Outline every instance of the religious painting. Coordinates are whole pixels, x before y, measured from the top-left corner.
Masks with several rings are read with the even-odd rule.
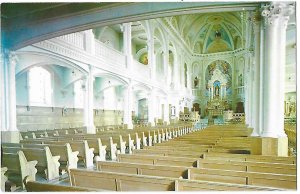
[[[227,33],[222,26],[218,25],[214,25],[208,37],[206,49],[206,52],[209,53],[223,52],[232,50],[233,46]]]
[[[148,65],[148,55],[149,54],[145,53],[141,55],[139,59],[139,62],[145,65]]]

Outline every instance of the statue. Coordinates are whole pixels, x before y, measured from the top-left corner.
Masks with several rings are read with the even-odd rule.
[[[198,81],[199,81],[197,77],[197,75],[194,80],[194,87],[196,88],[198,85]]]
[[[219,89],[220,89],[218,85],[215,87],[215,96],[219,96]]]

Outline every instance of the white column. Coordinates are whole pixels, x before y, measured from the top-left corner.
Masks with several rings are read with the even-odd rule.
[[[280,19],[279,35],[280,45],[281,51],[279,57],[280,61],[279,80],[280,87],[279,88],[279,105],[278,109],[280,113],[282,115],[278,121],[278,127],[279,125],[278,132],[278,137],[286,137],[287,135],[285,134],[284,127],[284,112],[285,92],[285,77],[286,73],[285,69],[286,63],[286,34],[287,26],[289,18],[289,14],[291,14],[291,12],[289,13],[284,13],[287,15],[283,15]]]
[[[121,27],[121,29],[123,33],[123,51],[126,57],[126,66],[128,70],[128,72],[132,72],[132,60],[133,62],[132,55],[132,42],[131,27],[132,23],[130,22],[128,23],[124,23]],[[123,123],[125,124],[125,128],[129,129],[133,129],[132,117],[133,101],[133,94],[131,81],[130,80],[128,86],[124,88],[124,108]]]
[[[2,62],[1,65],[1,75],[2,89],[1,93],[2,97],[1,110],[1,129],[2,133],[1,140],[2,142],[6,142],[19,143],[19,132],[17,128],[17,124],[16,103],[16,85],[15,70],[18,60],[16,55],[12,52],[5,52],[1,57]]]
[[[177,53],[173,53],[174,61],[173,78],[172,82],[173,80],[174,88],[175,90],[179,88],[180,83],[179,70],[179,60],[180,62],[179,57],[180,57],[178,53],[180,53],[178,50]]]
[[[247,59],[250,66],[249,77],[249,81],[248,86],[249,84],[248,97],[249,101],[248,102],[248,106],[249,122],[249,127],[253,128],[253,117],[252,113],[253,103],[252,93],[253,89],[253,65],[249,56],[247,56]]]
[[[150,65],[150,71],[151,79],[152,81],[156,79],[156,59],[154,51],[154,39],[153,34],[151,31],[150,34],[148,37],[149,37],[147,41],[148,53],[148,65]]]
[[[260,132],[260,113],[261,115],[260,108],[261,105],[260,100],[260,64],[261,66],[260,59],[260,50],[261,50],[260,46],[261,37],[260,39],[261,25],[260,19],[261,20],[259,13],[256,13],[253,18],[254,32],[255,43],[254,56],[255,57],[254,62],[253,73],[254,71],[253,84],[253,94],[252,92],[253,98],[252,108],[253,130],[251,136],[259,136]]]
[[[295,6],[291,6],[286,3],[282,2],[274,2],[263,10],[262,14],[265,18],[265,54],[264,59],[265,57],[263,72],[263,120],[262,122],[263,130],[262,137],[286,137],[284,130],[284,71],[285,65],[286,33],[286,29],[289,16],[292,12]]]
[[[148,100],[148,122],[151,126],[155,126],[155,122],[154,119],[156,114],[155,109],[156,102],[156,98],[154,90],[152,89],[149,95],[150,96]]]
[[[164,75],[165,80],[164,80],[166,84],[168,80],[168,73],[169,59],[169,53],[167,49],[163,52],[163,59],[164,69],[164,73],[165,77]]]
[[[164,111],[163,109],[164,113],[164,123],[168,124],[166,125],[170,124],[169,115],[169,108],[168,97],[166,97],[164,105]]]
[[[90,64],[89,69],[89,75],[87,76],[85,88],[84,113],[84,124],[87,129],[87,133],[91,134],[95,134],[96,133],[96,129],[94,123],[94,110],[93,112],[94,104],[94,89],[93,85],[94,81],[93,70],[93,68]]]
[[[2,65],[3,71],[3,82],[2,82],[4,86],[3,101],[4,108],[2,113],[4,117],[3,121],[2,121],[4,125],[3,124],[2,130],[11,131],[17,131],[16,114],[16,91],[15,74],[15,70],[17,62],[17,56],[12,52],[8,53],[5,53],[3,61]]]
[[[121,28],[121,29],[123,33],[123,51],[126,57],[126,63],[128,71],[131,72],[132,70],[132,43],[131,38],[132,40],[131,31],[131,22],[129,23],[124,23]]]
[[[214,97],[214,86],[213,84],[211,88],[212,98],[211,99],[215,98]]]
[[[245,115],[245,122],[248,126],[249,124],[250,119],[249,108],[249,92],[250,88],[249,79],[249,67],[246,63],[245,75],[244,73],[245,77],[245,97],[244,101]]]
[[[16,115],[17,117],[16,110],[16,85],[15,70],[17,62],[17,56],[14,54],[10,54],[9,58],[8,77],[9,82],[8,80],[9,89],[8,87],[9,95],[9,131],[18,131],[17,126]]]
[[[133,97],[132,85],[130,81],[128,85],[124,90],[124,115],[123,117],[124,123],[127,129],[133,129],[132,116]]]

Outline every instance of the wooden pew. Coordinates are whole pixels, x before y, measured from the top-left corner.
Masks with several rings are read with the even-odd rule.
[[[18,186],[21,186],[24,190],[25,186],[23,183],[24,178],[29,175],[32,177],[32,180],[35,180],[35,176],[37,172],[36,166],[38,162],[37,160],[29,161],[26,158],[23,152],[24,151],[18,151],[14,153],[5,153],[5,150],[1,150],[4,152],[2,156],[2,165],[6,167],[7,168],[7,172],[6,172],[8,179],[14,183]]]
[[[92,171],[76,169],[70,169],[70,181],[72,186],[88,187],[93,189],[103,189],[113,191],[174,191],[191,190],[198,191],[203,190],[203,191],[207,190],[242,191],[254,191],[265,190],[269,191],[280,190],[280,189],[265,187],[246,185],[221,183],[202,181],[173,178],[153,176],[137,175],[121,173],[107,172]]]
[[[255,155],[239,154],[235,154],[219,153],[215,153],[209,152],[211,153],[203,153],[202,159],[209,159],[213,160],[215,159],[219,160],[219,159],[243,161],[254,161],[258,162],[258,161],[262,162],[273,163],[295,164],[296,164],[296,157],[288,157],[270,156]]]
[[[248,185],[221,183],[194,180],[178,179],[175,183],[176,191],[280,191],[280,189],[264,187]]]
[[[52,156],[51,152],[49,148],[49,147],[46,146],[40,149],[38,148],[21,148],[21,149],[25,156],[27,160],[31,161],[36,160],[37,162],[36,167],[38,171],[43,173],[41,174],[45,174],[45,178],[48,180],[52,180],[58,178],[59,176],[59,168],[60,164],[58,160],[59,160],[60,156]],[[13,148],[3,147],[4,154],[5,153],[18,153],[20,150],[20,148]]]
[[[53,156],[54,155],[58,155],[60,156],[59,160],[60,164],[60,167],[67,171],[71,168],[77,168],[78,156],[79,152],[77,151],[73,152],[71,147],[69,143],[67,143],[64,145],[45,144],[21,144],[23,148],[42,148],[46,146],[48,146]]]
[[[5,184],[8,179],[6,175],[5,174],[7,171],[8,170],[7,167],[1,167],[1,191],[4,192],[5,192]]]
[[[232,170],[236,171],[253,172],[269,173],[280,174],[292,175],[296,175],[296,165],[292,164],[273,163],[255,162],[238,161],[214,160],[202,159],[198,159],[197,162],[197,167],[201,168],[220,169]]]
[[[177,151],[172,149],[168,150],[152,149],[142,149],[140,150],[135,150],[134,149],[133,154],[146,155],[153,155],[166,156],[170,156],[177,157],[175,156],[194,158],[199,158],[203,155],[202,154],[204,151],[198,153],[194,151],[187,151],[181,150]]]
[[[112,191],[175,191],[175,180],[171,178],[159,177],[140,175],[127,174],[123,173],[106,172],[92,171],[77,169],[70,169],[70,182],[72,186],[87,187],[93,189],[102,189]]]
[[[202,180],[207,181],[220,182],[240,184],[251,185],[271,187],[278,188],[291,189],[295,190],[297,185],[296,182],[296,175],[290,175],[274,174],[268,173],[246,172],[238,171],[224,170],[214,169],[190,168],[188,170],[189,178],[193,180]]]
[[[79,152],[78,156],[80,160],[82,160],[83,161],[86,168],[91,167],[93,166],[94,150],[94,148],[90,148],[88,144],[87,140],[79,141],[72,141],[68,140],[62,141],[47,141],[47,139],[38,139],[36,140],[21,140],[21,143],[38,144],[36,143],[43,144],[50,144],[63,145],[67,143],[70,143],[72,150],[77,151]]]
[[[27,176],[24,181],[25,183],[26,191],[29,192],[90,192],[95,191],[99,192],[104,190],[86,188],[84,187],[78,187],[66,185],[62,185],[50,183],[43,182],[31,181],[29,176]]]
[[[155,145],[157,146],[147,147],[142,150],[148,150],[155,151],[153,150],[162,151],[167,151],[171,152],[173,151],[186,152],[197,153],[197,154],[201,153],[205,153],[212,147],[210,146],[205,146],[207,145],[201,146],[202,145],[196,146],[188,146],[184,145],[180,146],[161,146]]]
[[[159,165],[176,166],[193,167],[197,167],[197,158],[174,157],[165,156],[151,155],[144,155],[134,154],[130,155],[124,154],[118,154],[117,159],[118,163],[119,162],[138,163],[155,165]]]
[[[186,167],[172,166],[166,166],[143,164],[132,163],[122,162],[102,161],[96,163],[97,170],[100,171],[111,172],[115,172],[133,174],[143,175],[154,176],[168,177],[175,178],[188,178],[188,168]]]

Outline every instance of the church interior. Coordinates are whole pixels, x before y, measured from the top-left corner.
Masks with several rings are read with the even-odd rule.
[[[6,192],[79,191],[86,192],[117,191],[297,191],[296,80],[296,2],[276,2],[243,1],[239,2],[118,2],[84,3],[1,3],[1,64],[0,68],[1,110],[1,190]]]

